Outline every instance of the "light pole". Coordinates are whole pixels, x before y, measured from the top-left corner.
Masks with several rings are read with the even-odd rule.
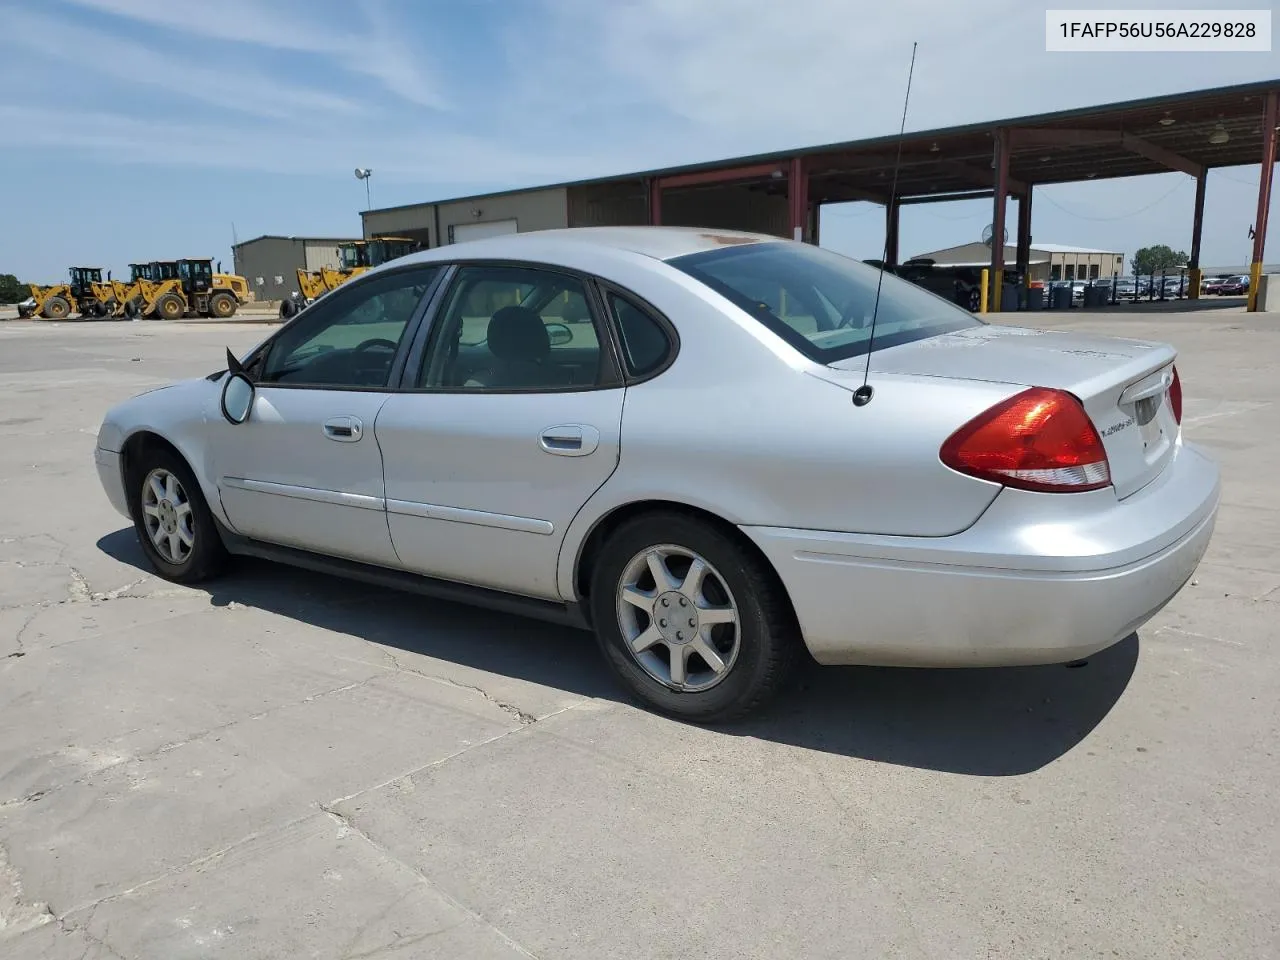
[[[372,172],[371,168],[356,168],[354,174],[357,179],[364,181],[366,189],[367,210],[371,210],[371,197],[370,180]]]

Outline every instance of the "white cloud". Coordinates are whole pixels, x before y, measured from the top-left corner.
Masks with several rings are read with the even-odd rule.
[[[221,41],[325,57],[345,71],[372,77],[391,93],[415,105],[443,109],[448,104],[419,55],[400,39],[379,0],[360,0],[334,5],[296,0],[193,0],[187,3],[170,0],[66,0],[72,4],[122,18],[192,36],[200,40]]]
[[[11,10],[6,13],[6,31],[0,37],[0,44],[22,49],[41,61],[58,61],[60,86],[71,87],[92,83],[92,73],[104,75],[122,83],[149,86],[224,109],[267,118],[283,118],[311,113],[356,113],[363,107],[356,99],[300,87],[261,72],[209,58],[207,51],[187,50],[184,55],[154,49],[131,39],[28,12]],[[110,51],[108,55],[88,55],[86,51]],[[48,43],[50,35],[60,38],[57,44]]]

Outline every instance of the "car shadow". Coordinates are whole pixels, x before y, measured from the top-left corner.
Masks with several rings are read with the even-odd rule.
[[[953,670],[818,666],[806,658],[795,681],[764,714],[719,729],[724,735],[747,736],[834,754],[945,772],[986,776],[1011,776],[1033,772],[1072,750],[1105,717],[1124,692],[1136,666],[1140,644],[1135,634],[1079,665]],[[230,574],[201,586],[216,607],[238,603],[382,645],[585,696],[622,702],[628,700],[610,676],[590,633],[374,586],[255,559],[240,558]],[[148,573],[152,571],[131,527],[100,538],[97,546],[110,557]]]

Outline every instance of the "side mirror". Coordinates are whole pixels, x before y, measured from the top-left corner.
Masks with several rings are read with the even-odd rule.
[[[233,424],[240,424],[247,420],[251,411],[256,391],[251,380],[240,362],[228,348],[226,352],[228,371],[224,381],[220,399],[220,406],[223,417]]]
[[[553,323],[545,325],[552,346],[561,346],[570,342],[573,340],[573,334],[571,329],[567,325],[560,323]]]
[[[251,411],[256,391],[253,385],[246,375],[242,373],[228,374],[223,386],[220,403],[222,415],[232,424],[241,424],[247,420]]]

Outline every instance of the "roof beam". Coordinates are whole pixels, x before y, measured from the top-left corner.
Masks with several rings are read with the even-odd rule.
[[[977,184],[986,185],[994,182],[994,171],[981,169],[962,162],[946,159],[941,159],[936,162],[943,169],[965,177]],[[1009,194],[1025,195],[1027,191],[1027,186],[1025,182],[1009,176],[1006,181]]]
[[[655,180],[661,189],[667,189],[734,182],[746,180],[772,178],[776,174],[779,179],[786,175],[784,164],[776,162],[749,166],[733,167],[660,177]]]
[[[994,195],[994,189],[934,194],[915,195],[902,197],[897,200],[899,205],[908,205],[984,199],[992,199]]]
[[[1118,145],[1128,151],[1145,157],[1170,169],[1182,172],[1197,178],[1204,170],[1203,166],[1179,154],[1132,134],[1119,131],[1067,129],[1019,128],[1011,131],[1014,147],[1040,146],[1045,147],[1061,146],[1068,147]]]

